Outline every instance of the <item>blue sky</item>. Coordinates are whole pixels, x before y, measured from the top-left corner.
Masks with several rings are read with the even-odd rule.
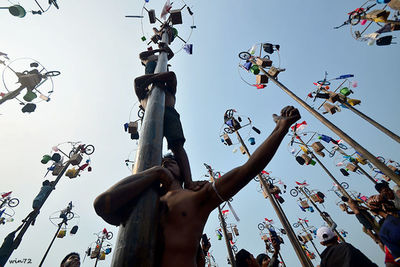
[[[61,142],[78,140],[95,145],[96,150],[92,157],[93,171],[73,180],[63,177],[43,208],[35,226],[28,230],[19,249],[10,258],[31,258],[34,264],[38,264],[56,229],[47,219],[53,212],[62,209],[72,199],[76,212],[81,216],[78,235],[57,239],[46,261],[47,266],[56,266],[68,252],[77,251],[83,254],[89,244],[95,240],[93,233],[100,231],[105,227],[116,234],[118,229],[105,223],[95,215],[92,205],[94,197],[130,173],[123,162],[136,145],[123,130],[123,125],[129,118],[130,111],[136,100],[133,90],[133,80],[144,72],[137,55],[147,47],[140,39],[142,35],[139,20],[125,19],[125,15],[141,14],[143,2],[138,0],[130,1],[59,1],[60,10],[52,8],[42,16],[28,14],[22,19],[12,17],[4,9],[0,14],[2,21],[1,51],[9,54],[12,59],[27,57],[34,58],[50,70],[59,70],[62,74],[54,79],[54,93],[50,102],[40,104],[33,114],[22,113],[17,101],[10,101],[0,106],[2,183],[0,191],[10,191],[22,201],[16,209],[15,222],[1,226],[0,240],[17,227],[17,222],[25,217],[30,210],[32,200],[38,192],[46,169],[40,162],[42,155],[49,152],[52,146]],[[264,90],[258,90],[243,83],[238,76],[238,53],[249,49],[254,43],[265,42],[281,44],[281,66],[287,69],[278,79],[303,99],[313,88],[313,82],[322,79],[326,70],[331,78],[347,73],[353,73],[358,84],[353,97],[363,100],[358,109],[396,133],[400,133],[397,82],[397,73],[400,56],[397,45],[378,47],[355,41],[350,35],[349,28],[332,29],[347,19],[347,13],[362,4],[345,1],[267,1],[257,0],[233,2],[222,0],[212,3],[205,1],[188,3],[195,14],[195,29],[190,41],[194,46],[193,56],[180,51],[170,62],[178,78],[177,109],[180,113],[187,141],[185,145],[191,164],[193,180],[202,179],[206,171],[202,163],[208,163],[217,170],[225,172],[245,162],[246,158],[220,142],[219,136],[225,110],[232,108],[249,117],[262,132],[255,140],[258,145],[275,128],[271,115],[287,105],[299,107],[302,117],[309,125],[308,130],[335,136],[275,85],[269,84]],[[380,266],[384,266],[384,255],[368,236],[364,234],[354,216],[343,214],[335,204],[337,197],[328,190],[333,184],[319,166],[299,166],[286,148],[290,138],[286,137],[274,158],[266,169],[292,188],[295,181],[307,180],[311,187],[323,191],[327,196],[325,208],[338,223],[338,228],[349,231],[348,241],[365,253]],[[257,254],[263,252],[263,245],[256,225],[265,218],[274,219],[276,227],[281,226],[270,204],[257,191],[257,182],[252,182],[234,197],[233,205],[241,220],[237,225],[240,232],[236,245]],[[324,115],[373,154],[398,160],[398,144],[349,111],[344,109],[341,113]],[[375,194],[374,188],[366,178],[360,175],[342,176],[330,158],[325,157],[322,161],[340,181],[347,181],[352,189],[368,195]],[[219,224],[215,210],[210,216],[204,231],[211,239],[211,250],[220,266],[226,266],[226,251],[223,241],[218,241],[214,233]],[[283,208],[292,224],[300,217],[307,217],[312,225],[319,227],[324,223],[316,213],[304,213],[297,207],[296,200],[286,192]],[[282,247],[282,254],[288,266],[300,266],[288,239],[284,237],[286,243]],[[164,2],[150,0],[151,4],[159,11]],[[34,1],[23,1],[27,10],[34,7]],[[108,266],[112,257],[108,258],[98,266]],[[86,259],[83,266],[91,266],[94,262]],[[186,23],[179,32],[185,32]],[[4,86],[0,84],[0,91],[5,91]]]

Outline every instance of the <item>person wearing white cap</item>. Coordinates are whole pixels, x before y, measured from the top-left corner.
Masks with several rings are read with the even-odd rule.
[[[323,226],[317,230],[317,236],[320,240],[320,243],[327,248],[321,253],[321,260],[320,267],[355,267],[359,266],[366,267],[376,267],[378,266],[369,259],[359,250],[350,244],[348,243],[339,243],[338,238],[334,232],[330,228]]]

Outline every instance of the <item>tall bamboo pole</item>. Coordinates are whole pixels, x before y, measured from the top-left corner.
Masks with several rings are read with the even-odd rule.
[[[316,247],[313,241],[313,239],[312,239],[310,240],[309,240],[319,256],[321,259],[321,255],[320,253]],[[299,223],[305,233],[307,233],[307,231],[302,222],[299,221],[298,223]]]
[[[347,143],[360,153],[373,164],[398,185],[400,185],[400,177],[394,173],[391,169],[381,162],[373,155],[344,132],[324,117],[296,95],[280,82],[275,78],[273,77],[261,67],[259,65],[259,69],[272,81],[280,88],[302,106],[331,130],[340,137]],[[253,58],[251,61],[254,65],[256,63]]]
[[[358,162],[355,162],[355,164],[358,168],[369,180],[375,184],[378,182],[373,178],[362,168]],[[344,151],[339,148],[336,148],[337,151],[343,155],[347,157],[350,155],[347,155]]]
[[[24,235],[28,229],[31,224],[35,221],[37,216],[38,216],[40,210],[50,195],[53,190],[55,190],[55,187],[69,166],[71,161],[67,161],[63,168],[53,183],[52,188],[44,198],[43,200],[36,209],[29,214],[23,221],[23,222],[19,228],[22,227],[17,236],[13,241],[11,248],[6,251],[0,251],[0,255],[1,253],[2,255],[0,258],[0,266],[5,265],[8,260],[11,256],[14,250],[16,250],[21,242]],[[74,150],[74,154],[75,154],[79,153],[79,149],[77,147],[75,152]]]
[[[43,265],[45,258],[46,260],[47,255],[53,244],[57,235],[61,228],[64,223],[66,223],[67,219],[66,216],[64,219],[63,217],[62,223],[61,221],[58,225],[58,227],[52,240],[43,257],[39,265],[39,267],[41,267]]]
[[[133,208],[129,217],[125,224],[120,225],[111,265],[114,267],[126,267],[130,266],[153,267],[157,265],[157,261],[159,257],[156,252],[159,218],[159,199],[156,185],[143,193]],[[165,93],[163,89],[156,85],[154,85],[149,95],[143,122],[138,148],[136,162],[133,171],[134,174],[155,166],[161,165],[163,130],[165,99]],[[156,66],[155,73],[166,72],[168,60],[166,52],[160,52]],[[168,34],[164,31],[162,35],[162,42],[168,43]]]
[[[334,182],[342,193],[343,194],[348,198],[350,199],[352,198],[339,182],[325,166],[315,155],[312,151],[308,150],[313,159],[315,159],[318,163],[328,175]],[[300,142],[306,147],[308,147],[307,146],[301,138],[301,137],[296,134],[295,135]]]
[[[332,226],[332,223],[324,214],[319,208],[316,204],[305,191],[302,187],[299,187],[300,192],[305,196],[319,213],[322,219],[330,226]],[[345,242],[345,240],[341,235],[335,228],[334,231],[341,241]]]
[[[232,247],[228,238],[228,234],[226,226],[226,222],[223,216],[220,205],[218,205],[218,212],[221,223],[221,226],[223,230],[224,238],[226,246],[228,252],[228,256],[230,260],[232,267],[236,267],[236,265],[235,256],[234,258]],[[215,178],[212,170],[210,169],[208,169],[209,174],[210,176],[211,182],[215,182]]]
[[[391,138],[397,142],[400,143],[400,137],[385,127],[366,115],[349,104],[350,103],[345,102],[341,104],[343,104],[344,105],[353,112],[371,124],[378,129]]]
[[[281,223],[284,228],[293,247],[303,267],[309,267],[314,265],[312,263],[305,253],[300,244],[285,214],[281,208],[279,204],[269,190],[269,186],[263,177],[258,173],[258,177],[261,185],[268,197]],[[248,157],[251,155],[248,149],[238,131],[235,131],[239,141],[245,150]]]

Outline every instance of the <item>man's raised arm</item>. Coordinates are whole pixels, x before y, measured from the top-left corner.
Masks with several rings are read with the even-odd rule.
[[[123,211],[127,208],[127,204],[138,198],[146,190],[157,182],[160,182],[164,185],[168,185],[172,179],[169,171],[162,167],[157,166],[127,177],[119,182],[97,197],[94,202],[94,207],[97,214],[107,222],[114,225],[119,225],[124,215]]]
[[[215,181],[214,188],[210,185],[207,190],[212,195],[209,199],[210,208],[217,206],[222,200],[218,197],[217,192],[224,200],[228,200],[252,180],[255,176],[261,172],[270,161],[274,155],[283,139],[287,133],[291,125],[301,118],[298,110],[290,105],[281,110],[281,116],[277,117],[274,117],[277,123],[275,128],[269,137],[258,147],[245,164],[232,170]]]

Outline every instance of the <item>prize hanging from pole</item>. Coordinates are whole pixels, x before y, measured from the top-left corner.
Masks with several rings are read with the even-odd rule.
[[[248,85],[256,88],[261,89],[265,88],[268,82],[268,77],[260,72],[260,67],[267,69],[272,76],[276,77],[281,72],[286,69],[281,69],[280,50],[280,45],[276,44],[268,43],[257,43],[248,50],[239,53],[240,60],[238,66],[238,72],[241,79],[244,82]],[[256,64],[252,64],[251,60],[255,60]]]
[[[0,104],[13,99],[17,100],[22,107],[22,113],[29,113],[34,112],[38,103],[43,102],[48,102],[51,100],[51,96],[54,91],[53,77],[60,75],[60,71],[48,71],[42,64],[35,60],[30,58],[19,58],[6,63],[3,62],[4,67],[2,73],[2,82],[7,92],[0,92]]]
[[[338,29],[349,24],[351,35],[356,41],[367,42],[367,44],[371,46],[375,44],[378,46],[385,46],[396,43],[393,40],[394,36],[388,34],[392,32],[400,30],[399,10],[392,10],[387,7],[391,7],[390,1],[386,0],[368,0],[361,6],[347,13],[348,18],[342,25],[333,28]],[[389,3],[388,5],[379,5],[382,4],[386,4]]]

